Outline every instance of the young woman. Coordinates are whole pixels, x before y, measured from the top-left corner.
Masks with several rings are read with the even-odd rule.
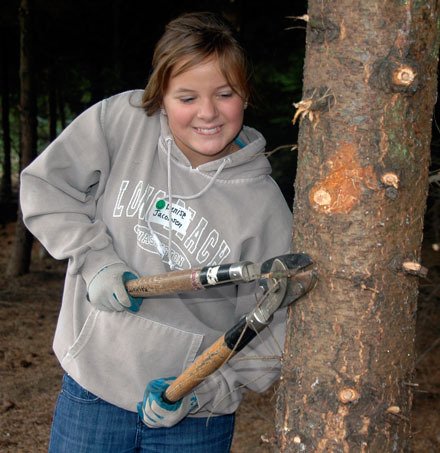
[[[54,351],[66,373],[55,411],[50,444],[50,452],[202,452],[221,453],[229,451],[233,434],[234,414],[246,389],[262,392],[277,379],[283,337],[284,313],[278,313],[273,323],[248,346],[176,404],[168,405],[159,397],[169,383],[168,376],[177,376],[202,352],[255,305],[254,285],[222,286],[199,292],[144,299],[132,298],[123,284],[129,279],[181,269],[247,260],[257,262],[289,252],[291,213],[277,185],[270,177],[271,167],[264,154],[265,140],[259,132],[242,124],[249,97],[247,59],[231,28],[213,13],[191,13],[171,21],[156,46],[151,77],[145,90],[121,93],[96,104],[77,117],[49,147],[21,174],[21,204],[26,225],[56,259],[69,259],[61,310],[54,340]]]

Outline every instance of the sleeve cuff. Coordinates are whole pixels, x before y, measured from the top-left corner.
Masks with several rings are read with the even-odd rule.
[[[86,257],[82,266],[80,269],[80,273],[88,286],[93,278],[101,269],[110,265],[120,263],[125,264],[119,257],[114,250],[112,245],[110,244],[103,249],[97,250],[92,250],[87,253]]]

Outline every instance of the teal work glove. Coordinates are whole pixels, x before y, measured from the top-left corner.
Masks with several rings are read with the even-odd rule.
[[[87,297],[90,303],[97,309],[107,311],[119,311],[128,310],[134,312],[138,311],[144,299],[130,296],[125,287],[125,282],[138,278],[125,264],[117,263],[102,268],[93,278],[89,284]]]
[[[139,416],[145,425],[151,428],[158,428],[171,427],[175,425],[188,415],[192,411],[198,407],[197,399],[194,393],[189,394],[182,399],[172,404],[166,403],[162,398],[163,394],[175,377],[171,377],[153,380],[149,382],[145,390],[143,402],[139,402],[137,406]]]

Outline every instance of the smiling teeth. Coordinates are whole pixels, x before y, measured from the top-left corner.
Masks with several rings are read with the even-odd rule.
[[[219,129],[218,127],[213,127],[215,128],[196,128],[197,131],[204,134],[212,134],[216,133]]]

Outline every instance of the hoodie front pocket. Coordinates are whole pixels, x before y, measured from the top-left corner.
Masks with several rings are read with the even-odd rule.
[[[153,379],[179,375],[194,360],[204,336],[185,331],[125,312],[119,313],[93,310],[88,317],[77,339],[61,362],[62,366],[70,374],[85,388],[103,399],[126,409],[135,411],[137,402],[141,400],[147,383]]]

